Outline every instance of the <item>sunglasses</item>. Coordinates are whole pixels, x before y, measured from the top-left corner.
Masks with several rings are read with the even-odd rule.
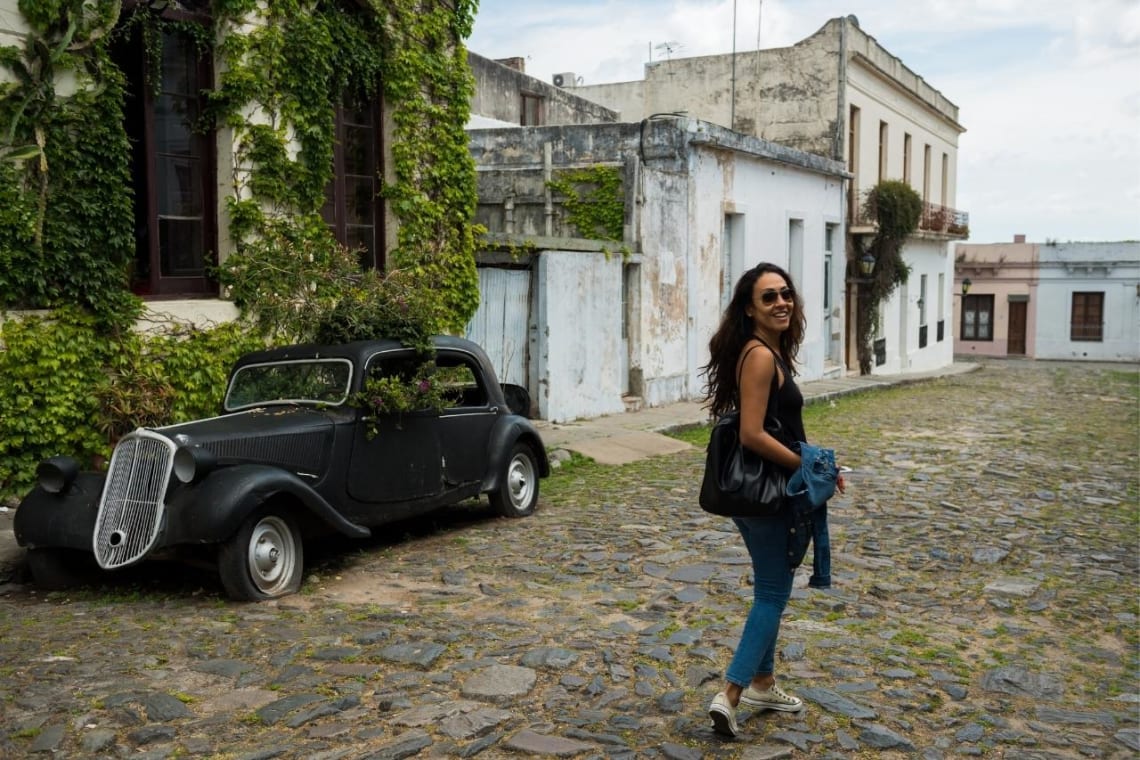
[[[790,303],[794,302],[795,294],[793,290],[787,286],[779,290],[765,290],[760,295],[760,302],[765,305],[773,305],[779,297],[784,301]]]

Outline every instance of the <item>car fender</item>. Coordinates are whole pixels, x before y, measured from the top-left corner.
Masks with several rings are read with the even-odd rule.
[[[348,520],[302,479],[293,473],[269,465],[250,464],[221,468],[212,472],[200,483],[174,490],[167,499],[165,535],[162,542],[167,545],[186,543],[215,543],[225,540],[235,533],[245,519],[265,501],[281,495],[288,495],[300,503],[309,513],[337,531],[349,537],[364,538],[372,535],[369,529]]]
[[[500,479],[515,443],[521,441],[529,444],[535,453],[540,477],[547,477],[550,472],[549,461],[545,447],[537,430],[531,422],[519,416],[507,416],[500,419],[492,430],[488,443],[491,454],[482,487],[482,492],[492,492],[501,489]]]
[[[103,473],[81,472],[63,493],[49,493],[38,485],[34,487],[19,505],[13,519],[13,531],[18,544],[31,549],[51,547],[78,549],[92,553],[92,537],[105,477]]]

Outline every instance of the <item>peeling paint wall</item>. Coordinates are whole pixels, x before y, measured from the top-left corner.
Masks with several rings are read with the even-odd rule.
[[[537,267],[538,311],[536,322],[540,413],[558,421],[621,410],[621,391],[628,384],[648,406],[701,398],[708,341],[720,320],[722,266],[730,266],[734,276],[763,259],[786,264],[788,218],[803,219],[805,237],[803,294],[810,300],[808,341],[802,353],[804,377],[822,377],[825,342],[818,313],[822,308],[822,264],[825,224],[835,224],[841,238],[843,171],[834,162],[691,119],[669,118],[642,123],[469,131],[479,177],[478,220],[499,236],[511,225],[513,245],[524,249],[516,264]],[[545,172],[599,163],[622,167],[627,209],[627,236],[637,296],[630,314],[628,356],[622,352],[622,257],[616,250],[608,256],[556,227],[553,238],[530,233],[543,228],[549,198],[545,197]],[[724,261],[724,214],[731,212],[743,220],[746,243],[737,260]],[[835,279],[842,281],[841,261]]]
[[[573,251],[545,251],[537,260],[539,346],[537,357],[539,384],[538,405],[540,418],[558,422],[623,412],[621,379],[615,369],[621,365],[619,353],[621,349],[620,319],[615,320],[614,304],[621,304],[621,259],[604,253]]]

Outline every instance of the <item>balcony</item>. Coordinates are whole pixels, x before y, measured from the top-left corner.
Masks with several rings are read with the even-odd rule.
[[[969,217],[968,213],[945,206],[924,202],[923,212],[919,224],[919,230],[942,234],[952,237],[965,238],[969,236]]]
[[[930,233],[955,238],[967,238],[969,233],[969,214],[950,207],[924,202],[917,233]],[[871,234],[877,231],[877,212],[867,202],[870,190],[849,193],[848,213],[849,231],[853,234]]]

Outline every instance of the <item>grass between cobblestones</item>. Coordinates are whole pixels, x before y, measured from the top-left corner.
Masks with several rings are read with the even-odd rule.
[[[274,605],[233,605],[199,578],[116,583],[42,598],[0,599],[0,743],[26,752],[46,725],[116,725],[129,713],[105,704],[119,692],[149,683],[202,712],[218,697],[189,663],[216,658],[254,664],[272,678],[253,683],[282,697],[304,689],[332,698],[358,694],[363,707],[342,717],[346,747],[381,746],[404,728],[359,739],[383,704],[407,696],[416,706],[453,698],[475,661],[513,662],[539,646],[568,647],[579,659],[564,671],[538,669],[536,686],[501,729],[508,736],[531,724],[556,735],[574,728],[619,735],[636,751],[670,742],[700,748],[708,758],[745,758],[756,743],[804,742],[794,756],[903,757],[903,752],[843,748],[866,723],[813,705],[801,716],[749,716],[742,742],[722,744],[710,735],[703,709],[720,683],[752,593],[739,539],[724,520],[703,514],[696,503],[708,428],[676,431],[694,450],[610,468],[576,456],[542,483],[541,509],[526,521],[489,518],[485,506],[315,558],[301,595]],[[840,462],[852,467],[849,492],[830,504],[835,589],[823,593],[803,589],[803,567],[783,624],[778,671],[786,689],[829,688],[875,710],[875,720],[923,750],[943,742],[947,753],[999,758],[1013,748],[1042,747],[1053,757],[1129,757],[1113,731],[1136,724],[1135,703],[1113,700],[1140,691],[1138,540],[1140,536],[1140,384],[1137,374],[1102,365],[990,363],[977,373],[841,398],[805,408],[805,424],[811,441],[835,448]],[[216,748],[215,757],[244,757],[283,742],[315,757],[319,743],[339,740],[266,725],[256,708],[208,719],[193,740]],[[440,659],[427,668],[388,662],[378,650],[404,641],[443,643]],[[1048,687],[1046,695],[985,689],[986,677],[1015,670]],[[350,600],[336,593],[342,576],[381,596]],[[304,669],[323,679],[311,688],[275,677]],[[569,676],[603,684],[601,693],[562,688]],[[681,712],[659,709],[661,695],[682,690]],[[623,713],[643,721],[636,732],[607,723]],[[982,739],[956,739],[960,730],[981,726]],[[81,732],[72,732],[60,746],[75,753]],[[674,572],[704,568],[693,580],[676,580]],[[1073,712],[1073,723],[1052,716],[1046,708]],[[325,649],[351,648],[329,661]],[[349,647],[365,635],[376,644]]]

